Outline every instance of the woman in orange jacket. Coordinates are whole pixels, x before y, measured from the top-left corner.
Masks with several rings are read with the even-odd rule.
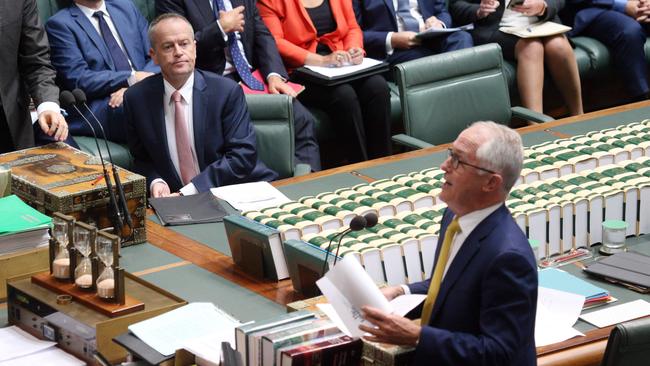
[[[362,32],[356,21],[350,0],[258,0],[257,4],[260,15],[273,35],[286,67],[291,71],[296,68],[306,65],[333,67],[362,63],[364,56]],[[353,161],[390,155],[390,94],[385,79],[379,75],[373,75],[333,86],[325,86],[309,83],[298,98],[303,104],[324,109],[336,124],[340,133],[350,139],[352,146],[359,144],[359,148],[351,151]]]

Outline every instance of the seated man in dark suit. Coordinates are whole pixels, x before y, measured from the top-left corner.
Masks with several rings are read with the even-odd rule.
[[[417,33],[431,28],[444,28],[452,26],[452,19],[447,9],[445,0],[353,0],[353,4],[358,23],[363,31],[364,48],[368,57],[385,60],[392,65],[402,62],[449,51],[472,47],[473,43],[471,35],[463,30],[445,35],[440,35],[422,42],[414,37]]]
[[[165,13],[178,13],[187,18],[196,32],[197,50],[197,68],[210,71],[244,83],[252,89],[264,88],[258,80],[252,80],[251,71],[258,70],[268,85],[269,92],[285,94],[295,97],[296,93],[286,82],[288,76],[277,49],[274,39],[259,16],[254,0],[237,1],[234,6],[230,0],[156,0],[156,10],[159,15]],[[299,162],[309,164],[313,170],[321,170],[319,147],[315,137],[314,118],[311,114],[301,103],[294,99],[295,158]]]
[[[413,365],[455,366],[459,365],[532,366],[537,364],[534,334],[538,281],[535,257],[525,235],[516,223],[504,202],[520,174],[523,161],[523,150],[521,138],[515,131],[492,122],[477,122],[462,132],[449,149],[449,156],[442,165],[445,181],[439,196],[447,205],[441,224],[440,236],[433,273],[430,279],[405,286],[395,286],[381,289],[389,300],[406,293],[427,294],[421,313],[421,322],[417,324],[406,318],[365,306],[362,310],[365,318],[375,326],[360,325],[360,329],[371,334],[368,340],[416,347]]]
[[[61,88],[65,90],[80,88],[85,92],[89,100],[89,107],[103,125],[109,140],[117,142],[126,142],[124,119],[122,104],[123,94],[128,87],[160,70],[153,63],[148,55],[149,43],[147,36],[147,22],[131,0],[76,0],[70,6],[61,10],[51,17],[46,24],[46,28],[51,46],[52,62],[58,72],[57,79]],[[71,135],[93,136],[91,130],[75,111],[68,111],[70,115],[69,120]]]
[[[623,82],[628,94],[629,101],[636,101],[647,99],[650,89],[648,83],[648,72],[644,49],[644,45],[646,41],[648,25],[650,21],[650,2],[633,0],[567,0],[564,8],[559,14],[563,22],[574,28],[569,32],[569,36],[585,36],[597,39],[604,44],[610,51],[610,55],[615,69]]]
[[[150,27],[151,56],[155,63],[160,66],[161,73],[146,79],[127,89],[124,100],[129,148],[134,158],[137,172],[147,177],[151,196],[160,197],[181,193],[185,195],[207,191],[212,187],[262,180],[269,181],[276,179],[278,175],[266,167],[257,157],[255,135],[241,87],[231,80],[208,72],[195,70],[196,48],[193,29],[187,20],[178,14],[165,14],[153,21]]]

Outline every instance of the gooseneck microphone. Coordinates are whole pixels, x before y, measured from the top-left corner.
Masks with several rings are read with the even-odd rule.
[[[362,216],[356,216],[361,217],[365,220],[358,220],[364,223],[363,227],[359,228],[353,227],[352,222],[350,224],[350,231],[341,235],[339,239],[339,244],[336,251],[335,256],[334,265],[336,264],[338,257],[340,246],[342,239],[345,235],[351,231],[357,231],[372,227],[373,227],[377,224],[378,220],[377,214],[373,213],[374,212],[370,212]]]
[[[364,216],[357,215],[350,220],[349,228],[343,231],[332,236],[327,247],[326,254],[321,273],[324,275],[327,264],[327,261],[330,253],[331,245],[333,241],[336,237],[339,237],[338,247],[335,255],[338,256],[338,249],[340,247],[341,241],[344,236],[350,232],[363,230],[366,226],[367,222]],[[334,265],[336,262],[336,256],[335,260]]]
[[[76,104],[84,106],[99,127],[105,143],[111,165],[113,175],[118,196],[118,202],[121,212],[120,219],[122,224],[124,219],[133,233],[133,224],[131,216],[129,212],[123,188],[120,177],[113,160],[112,155],[104,129],[102,125],[87,104],[87,99],[83,90],[77,88],[72,91],[72,93],[76,100]]]
[[[101,154],[101,151],[95,130],[90,122],[83,114],[76,104],[76,97],[69,91],[63,91],[60,95],[60,103],[64,106],[70,106],[75,109],[82,119],[90,128],[94,138],[96,146],[99,152],[99,155],[103,170],[104,180],[105,180],[109,196],[109,202],[112,213],[111,216],[111,220],[113,224],[118,230],[119,233],[122,228],[122,221],[120,217],[120,211],[117,205],[116,199],[112,188],[112,184],[103,158]]]

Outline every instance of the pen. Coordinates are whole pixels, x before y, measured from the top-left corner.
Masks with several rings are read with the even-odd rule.
[[[98,175],[98,177],[90,184],[93,186],[100,182],[104,177],[102,176],[104,175]]]

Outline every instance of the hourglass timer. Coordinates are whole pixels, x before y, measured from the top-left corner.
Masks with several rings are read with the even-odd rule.
[[[71,279],[70,260],[69,239],[71,235],[74,224],[74,219],[75,218],[58,213],[54,213],[52,220],[51,238],[49,246],[50,268],[50,272],[54,278],[65,281]]]
[[[77,221],[73,231],[73,243],[76,253],[74,262],[76,262],[76,266],[74,272],[75,284],[78,288],[85,289],[91,289],[94,287],[94,283],[92,273],[92,267],[91,256],[94,245],[94,242],[96,234],[96,229],[89,225]]]
[[[123,270],[119,269],[119,237],[100,231],[97,236],[95,251],[96,256],[99,261],[97,268],[101,271],[96,281],[97,294],[102,300],[124,303],[124,285]]]

